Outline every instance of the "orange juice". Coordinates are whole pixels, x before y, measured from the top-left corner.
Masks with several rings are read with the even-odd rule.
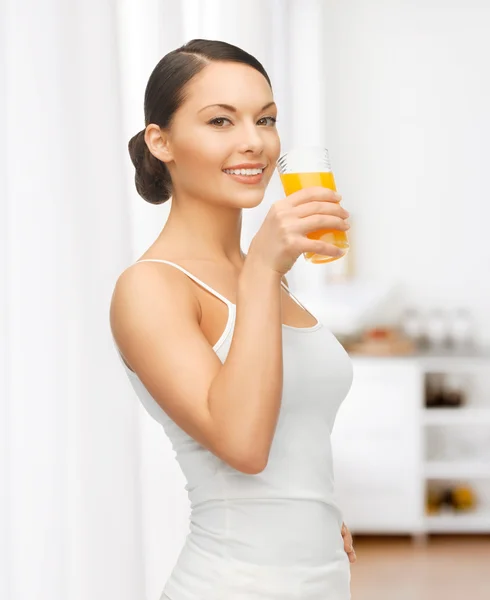
[[[280,175],[285,194],[289,195],[306,187],[319,186],[325,187],[336,191],[336,186],[333,173],[331,172],[312,172],[288,173]],[[308,233],[307,237],[311,239],[321,240],[343,249],[349,249],[349,244],[345,231],[325,229]],[[319,256],[314,253],[309,252],[304,254],[306,260],[316,264],[330,262],[338,259],[340,257]]]

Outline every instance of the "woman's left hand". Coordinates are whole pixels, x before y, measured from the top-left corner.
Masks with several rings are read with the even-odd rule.
[[[341,531],[344,542],[344,548],[348,556],[351,563],[354,563],[357,559],[356,554],[353,547],[353,542],[352,535],[345,524],[343,522]]]

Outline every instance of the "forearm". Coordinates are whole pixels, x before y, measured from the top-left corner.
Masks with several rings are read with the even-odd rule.
[[[208,398],[211,417],[216,426],[223,455],[229,454],[231,461],[250,465],[251,469],[260,469],[266,464],[276,425],[281,402],[283,375],[282,348],[281,280],[280,274],[257,263],[248,255],[239,278],[237,293],[237,312],[234,333],[229,353],[219,374],[212,383]]]

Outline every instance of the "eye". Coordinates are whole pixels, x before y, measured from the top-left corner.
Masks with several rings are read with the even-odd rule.
[[[273,126],[276,124],[277,120],[275,117],[269,116],[268,117],[264,117],[259,120],[257,124]],[[267,123],[267,120],[269,120],[269,123]]]
[[[221,117],[219,118],[215,118],[209,121],[208,123],[217,127],[223,127],[223,124],[225,121],[231,122],[230,120],[226,118]]]

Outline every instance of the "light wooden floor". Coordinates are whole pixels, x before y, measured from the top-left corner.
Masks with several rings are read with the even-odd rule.
[[[490,600],[490,536],[429,536],[426,546],[419,546],[413,543],[411,538],[371,538],[356,536],[354,542],[358,561],[351,566],[351,580],[352,600]]]

